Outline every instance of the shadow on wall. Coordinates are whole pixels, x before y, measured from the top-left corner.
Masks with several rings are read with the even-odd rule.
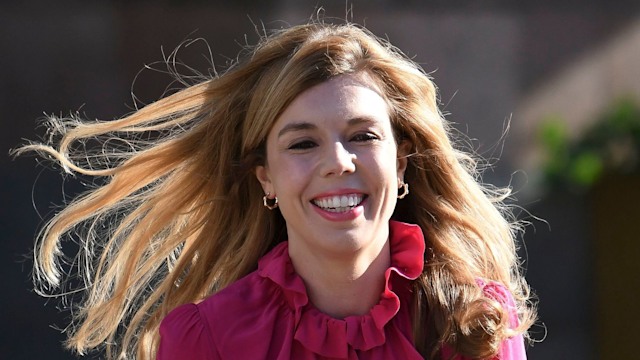
[[[550,193],[546,198],[548,202],[554,203],[558,210],[564,214],[583,213],[584,217],[582,224],[576,224],[576,228],[582,228],[587,236],[576,240],[555,236],[555,244],[574,243],[565,254],[568,258],[575,258],[577,249],[588,249],[588,254],[581,254],[590,261],[590,267],[583,269],[585,274],[592,273],[592,290],[585,293],[594,295],[589,299],[570,299],[576,303],[591,302],[595,315],[595,337],[600,359],[612,359],[633,358],[637,352],[637,340],[640,336],[640,330],[635,326],[640,320],[640,309],[635,305],[640,295],[640,261],[640,245],[637,232],[637,223],[640,219],[640,128],[640,108],[634,100],[623,100],[617,102],[586,129],[576,138],[569,138],[566,122],[558,118],[549,119],[541,126],[540,137],[544,152],[544,173],[545,187]],[[567,218],[554,220],[563,225]],[[556,201],[568,196],[573,198]]]

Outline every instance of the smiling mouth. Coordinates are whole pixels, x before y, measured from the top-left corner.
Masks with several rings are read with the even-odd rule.
[[[338,213],[348,211],[356,207],[361,204],[366,197],[366,195],[360,194],[345,194],[343,195],[339,195],[333,196],[314,199],[311,202],[316,206],[320,208],[325,211]]]

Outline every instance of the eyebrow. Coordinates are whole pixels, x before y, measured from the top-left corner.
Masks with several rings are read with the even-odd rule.
[[[372,118],[368,116],[362,116],[360,117],[355,117],[348,120],[348,125],[351,126],[365,123],[368,124],[374,124],[378,122]]]
[[[278,133],[278,138],[285,134],[289,132],[317,129],[316,125],[311,123],[305,122],[297,122],[295,123],[290,123],[284,126]],[[367,116],[356,117],[352,118],[347,121],[348,126],[351,126],[364,123],[373,124],[377,122],[375,120]]]
[[[288,132],[299,131],[304,130],[308,130],[317,128],[317,126],[313,124],[306,122],[299,122],[297,123],[290,123],[285,126],[279,131],[278,136],[279,137],[280,137]]]

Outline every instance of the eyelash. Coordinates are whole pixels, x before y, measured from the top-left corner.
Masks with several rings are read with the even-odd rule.
[[[368,133],[359,133],[354,136],[353,136],[352,140],[354,140],[360,142],[368,142],[376,140],[380,140],[378,136],[372,133],[366,132]]]
[[[288,147],[289,150],[305,150],[310,149],[317,146],[315,142],[311,140],[303,140],[293,144]],[[361,142],[369,142],[379,140],[378,136],[372,133],[359,133],[353,136],[350,141]]]
[[[306,150],[312,148],[316,146],[316,143],[310,140],[305,140],[303,141],[297,142],[293,144],[288,147],[289,150]]]

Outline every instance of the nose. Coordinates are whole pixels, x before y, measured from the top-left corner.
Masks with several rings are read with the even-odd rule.
[[[332,145],[327,147],[323,158],[322,167],[322,176],[338,176],[347,173],[352,173],[356,171],[355,161],[357,156],[353,153],[340,142],[336,142]]]

